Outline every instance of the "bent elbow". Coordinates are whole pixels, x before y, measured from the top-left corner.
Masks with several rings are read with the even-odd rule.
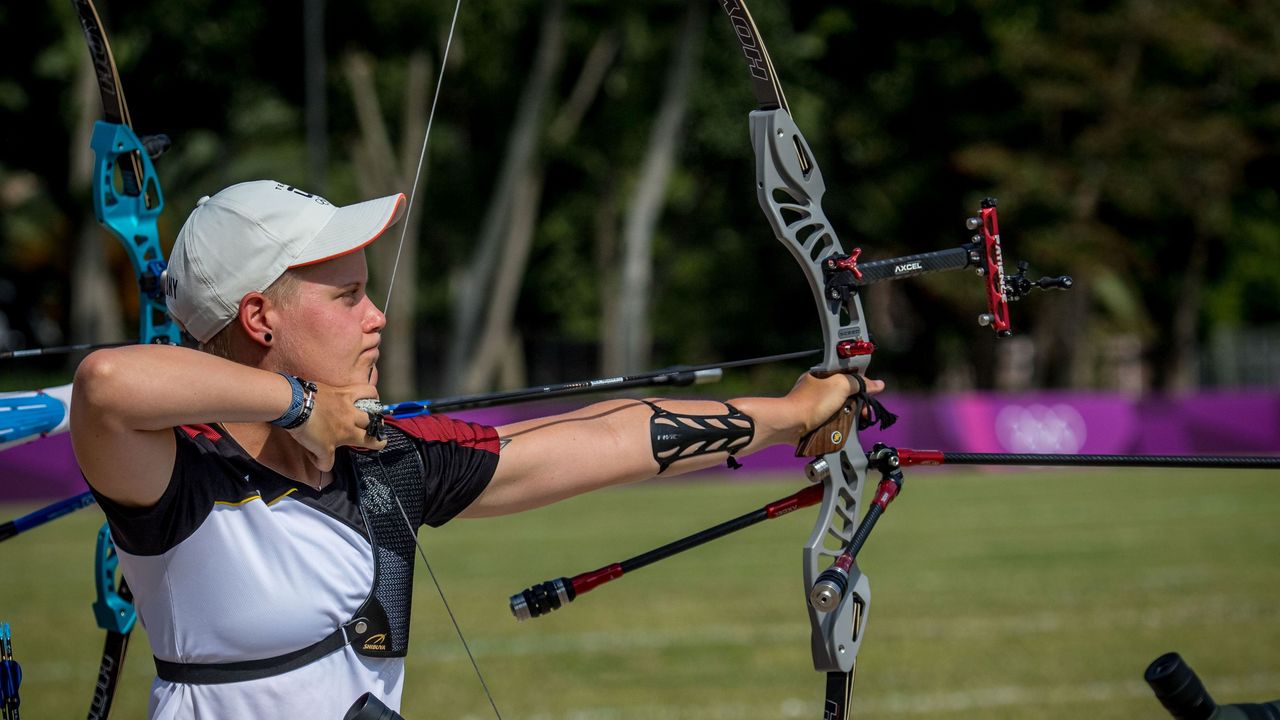
[[[111,350],[97,350],[85,358],[78,366],[73,381],[71,410],[73,418],[78,414],[85,412],[99,412],[112,406],[112,398],[123,397],[126,393],[119,386],[122,380],[119,364]]]

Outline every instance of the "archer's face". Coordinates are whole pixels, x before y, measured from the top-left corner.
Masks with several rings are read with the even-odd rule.
[[[276,309],[279,324],[278,349],[284,362],[302,377],[333,385],[377,383],[376,365],[385,317],[366,294],[367,266],[363,251],[357,251],[325,262],[295,270],[300,282],[296,297]]]

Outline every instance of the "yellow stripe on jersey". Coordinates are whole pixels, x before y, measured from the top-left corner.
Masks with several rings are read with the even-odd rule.
[[[255,491],[253,494],[237,501],[215,501],[215,505],[221,505],[231,507],[239,507],[251,501],[263,499],[259,492]],[[264,501],[267,506],[270,506],[282,499],[297,491],[297,488],[291,488],[277,497],[269,501]]]

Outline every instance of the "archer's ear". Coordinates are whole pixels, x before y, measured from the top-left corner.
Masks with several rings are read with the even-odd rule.
[[[273,315],[267,311],[271,308],[271,301],[260,292],[249,292],[242,298],[239,307],[237,319],[246,336],[253,344],[265,348],[270,346],[273,334]]]

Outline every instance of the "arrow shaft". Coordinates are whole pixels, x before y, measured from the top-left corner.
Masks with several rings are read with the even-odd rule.
[[[816,355],[820,352],[815,350],[780,354],[727,362],[686,367],[678,367],[629,375],[561,383],[493,393],[456,396],[424,401],[408,401],[384,406],[384,414],[396,418],[407,418],[450,410],[486,407],[502,404],[512,404],[641,387],[668,386],[683,386],[718,381],[722,370],[798,359]]]
[[[0,541],[6,540],[10,538],[80,509],[87,507],[95,503],[95,499],[91,493],[87,491],[79,495],[59,501],[10,521],[0,524]]]

